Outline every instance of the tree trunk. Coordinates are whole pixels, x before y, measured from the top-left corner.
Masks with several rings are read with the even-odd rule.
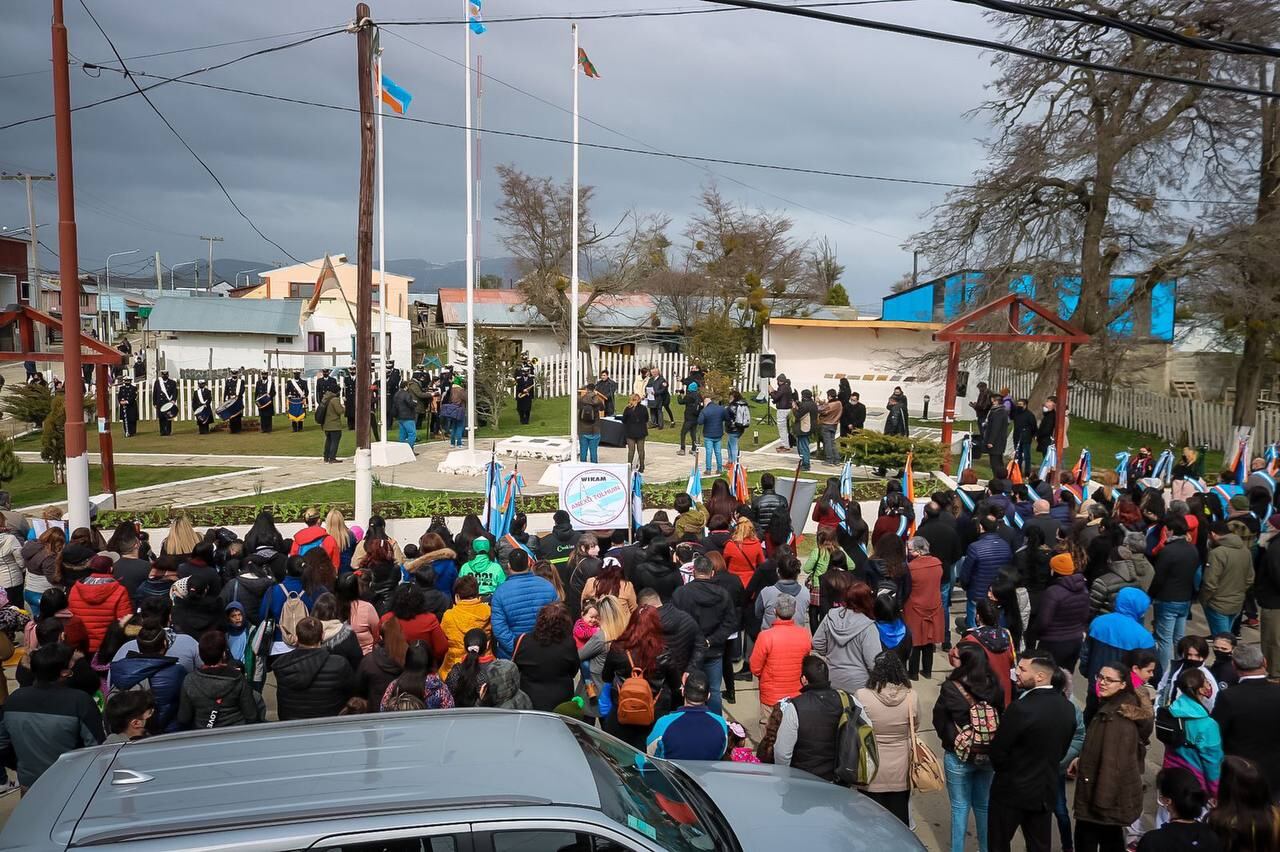
[[[1055,394],[1058,387],[1060,372],[1060,346],[1051,346],[1047,356],[1039,369],[1036,381],[1028,398],[1028,409],[1034,412],[1040,411],[1047,397]]]
[[[1239,427],[1252,427],[1256,426],[1257,401],[1262,379],[1263,362],[1267,349],[1267,333],[1260,323],[1247,322],[1242,356],[1236,374],[1236,387],[1232,417],[1232,435],[1228,436],[1227,445],[1223,450],[1229,454],[1234,440],[1234,434]]]

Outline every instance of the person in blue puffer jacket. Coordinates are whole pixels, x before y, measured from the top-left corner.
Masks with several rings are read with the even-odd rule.
[[[168,637],[164,627],[149,623],[139,632],[137,639],[138,650],[128,652],[126,656],[110,663],[108,683],[110,691],[131,689],[141,687],[151,689],[155,702],[155,713],[148,723],[148,731],[152,733],[166,733],[178,730],[177,717],[181,695],[181,688],[187,672],[177,657],[166,656]]]
[[[1090,623],[1080,656],[1080,672],[1089,679],[1084,716],[1087,725],[1099,705],[1095,687],[1097,674],[1104,665],[1119,664],[1125,670],[1129,670],[1124,661],[1127,652],[1135,649],[1156,647],[1155,637],[1143,626],[1143,618],[1151,603],[1150,597],[1138,587],[1125,587],[1117,593],[1113,612],[1096,617]]]
[[[973,627],[976,623],[975,619],[977,602],[986,599],[988,591],[1002,569],[1013,563],[1013,551],[1009,544],[997,531],[999,524],[998,518],[985,515],[978,519],[982,535],[968,547],[961,566],[959,583],[967,592],[966,627]]]
[[[542,607],[559,599],[554,587],[549,581],[532,573],[529,569],[528,554],[522,550],[513,550],[509,556],[506,581],[495,590],[490,601],[493,636],[498,646],[498,656],[503,659],[511,659],[517,639],[521,634],[532,630]]]

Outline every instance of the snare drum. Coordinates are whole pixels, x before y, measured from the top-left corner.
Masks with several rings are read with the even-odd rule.
[[[223,420],[228,420],[243,414],[243,400],[237,397],[226,402],[217,409],[217,416]]]
[[[273,405],[273,397],[269,394],[261,394],[256,399],[256,403],[259,410],[263,410]]]
[[[165,401],[159,407],[159,412],[167,419],[175,419],[177,416],[177,404],[173,401]]]

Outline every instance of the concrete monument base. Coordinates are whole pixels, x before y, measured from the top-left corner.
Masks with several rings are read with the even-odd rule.
[[[372,467],[389,467],[409,463],[416,461],[416,456],[412,448],[405,443],[388,441],[384,442],[371,442]]]

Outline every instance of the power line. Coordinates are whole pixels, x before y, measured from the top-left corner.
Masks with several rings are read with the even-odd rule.
[[[852,227],[865,230],[890,239],[901,240],[900,236],[887,233],[863,224],[850,221],[830,213],[813,208],[728,175],[722,175],[703,164],[694,162],[656,147],[645,141],[579,114],[581,120],[608,132],[643,146],[654,152],[678,159],[685,163],[706,173],[775,199],[785,204],[806,210]],[[485,78],[567,114],[572,114],[571,110],[513,84],[474,69],[468,70],[476,70]],[[430,48],[391,30],[386,30],[390,35],[458,66],[466,67],[465,63]]]
[[[211,177],[236,212],[246,221],[256,234],[279,250],[296,263],[302,262],[279,244],[265,234],[237,203],[218,176],[211,168],[187,142],[176,128],[158,108],[135,79],[111,39],[93,14],[85,0],[80,0],[80,4],[107,43],[120,65],[120,70],[157,116]]]
[[[485,18],[485,25],[550,21],[563,21],[616,20],[642,18],[676,17],[742,11],[741,9],[671,8],[669,9],[629,10],[583,14],[574,13],[525,15],[502,18]],[[912,2],[912,0],[844,0],[844,2],[826,2],[793,4],[787,8],[815,8],[880,5],[903,2]],[[399,21],[378,21],[379,26],[449,26],[462,25],[468,23],[458,18],[441,19],[415,19]]]
[[[674,159],[718,165],[726,165],[815,176],[954,189],[976,189],[975,185],[924,179],[869,174],[686,154],[680,154],[622,146],[579,141],[579,147],[668,159]],[[343,112],[360,113],[358,108],[248,90],[184,79],[175,81],[183,85],[286,103]],[[573,145],[572,140],[524,132],[474,127],[473,132],[518,139],[567,145]],[[388,112],[386,119],[448,129],[467,130],[465,125]],[[1239,201],[1227,199],[1203,199],[1156,197],[1152,201],[1177,204],[1230,205],[1254,205],[1257,201]],[[142,72],[133,72],[137,77],[156,77]]]
[[[268,40],[296,35],[322,32],[333,27],[308,29],[203,45],[193,46],[130,56],[126,57],[126,61],[189,53]],[[0,75],[0,80],[51,73],[49,68]],[[107,61],[88,64],[101,66],[112,60]],[[86,64],[82,59],[78,60],[78,64]]]
[[[174,77],[161,78],[161,82],[133,91],[126,92],[78,106],[72,107],[71,112],[77,112],[121,100],[153,89],[171,82],[177,82],[192,76],[227,67],[249,59],[300,46],[329,37],[347,32],[344,27],[291,42],[262,49],[222,62],[196,69]],[[0,125],[0,131],[51,119],[54,113],[45,114]],[[100,69],[106,67],[90,63],[83,63],[84,70]],[[117,67],[106,70],[121,71]]]
[[[1121,30],[1152,41],[1219,53],[1264,56],[1280,58],[1280,48],[1232,40],[1217,40],[1198,37],[1165,27],[1125,20],[1112,15],[1096,14],[1059,6],[1035,6],[1009,0],[954,0],[1004,13],[1074,23],[1082,23],[1109,29]]]
[[[1210,80],[1201,80],[1060,56],[991,40],[959,35],[900,24],[838,15],[815,9],[751,0],[703,0],[712,3],[807,18],[820,21],[979,48],[1082,69],[1147,79],[1212,90],[1272,99],[1280,98],[1280,93],[1257,88]]]

